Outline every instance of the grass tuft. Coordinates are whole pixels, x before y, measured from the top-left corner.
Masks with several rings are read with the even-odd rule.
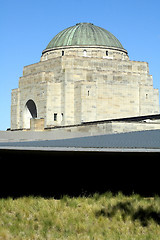
[[[10,198],[6,199],[0,199],[0,240],[4,239],[28,240],[33,239],[40,240],[45,239],[52,240],[76,240],[101,240],[110,239],[115,240],[119,239],[130,240],[156,240],[160,239],[160,198],[158,197],[145,199],[138,195],[125,196],[121,193],[114,195],[109,192],[102,194],[96,193],[88,197],[87,196],[75,197],[64,196],[59,200],[52,198],[45,199],[40,197],[26,197],[15,199]]]

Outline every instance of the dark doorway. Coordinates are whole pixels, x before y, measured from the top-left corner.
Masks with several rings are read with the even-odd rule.
[[[33,118],[37,118],[37,109],[35,104],[33,100],[28,100],[26,104],[27,107],[32,117]]]

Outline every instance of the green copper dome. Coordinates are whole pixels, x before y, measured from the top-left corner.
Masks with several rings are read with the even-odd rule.
[[[55,47],[70,46],[97,46],[114,47],[122,49],[124,49],[123,47],[117,38],[112,34],[108,31],[100,27],[94,25],[90,23],[79,23],[74,26],[65,29],[57,34],[50,42],[46,48],[46,49],[50,49]]]

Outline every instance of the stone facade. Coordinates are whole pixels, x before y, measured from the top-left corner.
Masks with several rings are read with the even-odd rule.
[[[152,77],[149,73],[148,62],[130,61],[126,50],[111,47],[97,46],[67,46],[65,47],[58,47],[48,50],[43,51],[40,62],[24,67],[23,71],[23,75],[19,80],[19,88],[12,90],[11,119],[11,129],[30,129],[30,118],[44,119],[44,127],[63,126],[78,124],[85,122],[109,119],[131,117],[144,115],[159,114],[159,94],[158,89],[154,89]],[[27,104],[30,99],[30,105]]]
[[[65,135],[65,133],[71,133],[71,135],[74,133],[78,135],[75,137],[79,137],[78,134],[87,134],[88,136],[99,135],[107,134],[122,133],[129,132],[138,131],[155,130],[160,129],[160,120],[149,120],[147,121],[121,121],[115,122],[117,121],[101,122],[97,122],[90,124],[91,123],[87,124],[83,125],[84,124],[71,126],[66,126],[62,128],[54,128],[49,131],[46,129],[45,133],[48,132],[53,132],[53,136],[59,137],[58,136],[58,134],[63,132],[63,135]]]

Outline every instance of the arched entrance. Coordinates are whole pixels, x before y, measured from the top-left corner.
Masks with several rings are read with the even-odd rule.
[[[24,113],[23,118],[23,128],[28,129],[30,129],[30,119],[33,118],[37,118],[37,110],[36,105],[34,101],[30,99],[30,101],[29,99],[25,105]]]

